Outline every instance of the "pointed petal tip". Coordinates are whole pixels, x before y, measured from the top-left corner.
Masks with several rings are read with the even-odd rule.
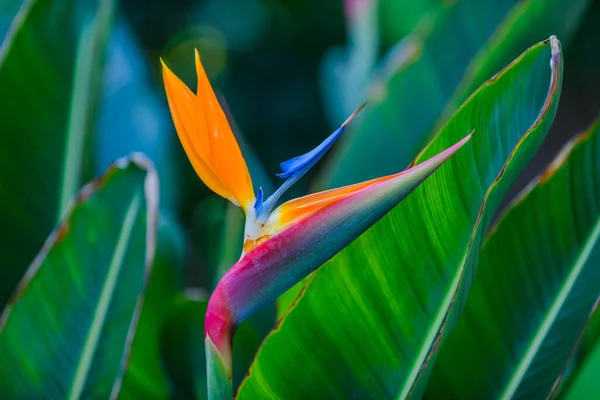
[[[474,128],[471,132],[458,142],[457,143],[455,146],[457,145],[461,146],[463,145],[470,140],[475,132]]]
[[[324,148],[326,152],[343,132],[344,128],[351,122],[366,105],[367,103],[365,102],[349,116],[345,122],[333,133],[314,149],[305,154],[280,163],[280,166],[283,172],[275,174],[280,178],[287,178],[291,176],[295,170],[297,170],[302,164],[307,162],[310,158],[316,155],[320,158],[324,153],[319,151],[319,149]]]
[[[264,194],[263,191],[262,186],[260,186],[258,191],[254,205],[254,209],[258,212],[261,208],[263,204],[263,198]]]
[[[201,91],[201,87],[206,87],[208,84],[210,93],[215,96],[216,101],[216,96],[209,81],[208,76],[204,67],[202,63],[198,49],[194,49],[195,64],[197,79],[198,79],[197,96]]]
[[[367,102],[365,102],[351,114],[341,126],[343,128],[344,128],[350,124],[353,120],[367,104]]]
[[[431,162],[435,162],[436,160],[443,159],[443,160],[447,159],[455,153],[467,143],[473,136],[474,130],[471,131],[471,132],[453,145],[448,148],[440,153],[423,162],[424,163]]]
[[[174,74],[172,72],[162,57],[159,58],[161,65],[161,71],[164,79],[170,76],[170,74]]]

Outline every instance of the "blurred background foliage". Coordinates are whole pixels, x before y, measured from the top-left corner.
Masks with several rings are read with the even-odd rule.
[[[68,106],[84,119],[78,124],[86,138],[74,178],[83,183],[100,174],[112,161],[133,151],[145,152],[156,164],[161,180],[161,233],[169,237],[171,258],[184,269],[186,286],[200,287],[205,293],[176,297],[174,309],[166,312],[175,329],[166,336],[181,334],[177,316],[202,306],[203,297],[239,256],[243,214],[209,192],[194,173],[178,141],[167,107],[160,70],[160,56],[191,88],[196,88],[193,49],[198,48],[211,81],[224,102],[255,181],[269,192],[277,182],[278,163],[308,151],[338,126],[353,109],[368,99],[364,117],[351,128],[337,150],[286,194],[286,198],[299,196],[315,188],[349,183],[404,169],[430,137],[473,90],[534,43],[556,33],[563,43],[566,62],[563,90],[558,114],[547,140],[510,193],[515,194],[550,161],[569,137],[583,130],[595,118],[600,107],[600,53],[596,50],[600,31],[600,0],[501,0],[490,2],[475,0],[182,0],[65,1],[63,6],[48,0],[5,0],[0,3],[0,32],[5,39],[0,54],[10,51],[6,44],[11,36],[11,23],[21,8],[37,7],[45,19],[44,6],[60,24],[63,14],[77,15],[76,23],[40,45],[55,55],[44,59],[48,71],[60,75],[53,88],[44,87],[39,69],[0,69],[0,102],[8,104],[17,100],[15,74],[31,74],[32,90],[59,95],[38,100],[55,107],[53,115],[41,115],[35,104],[18,104],[23,119],[3,132],[0,152],[7,152],[13,136],[32,127],[49,130],[47,142],[34,142],[50,152],[63,147],[62,138]],[[16,274],[7,276],[0,285],[0,300],[3,304],[57,221],[61,202],[43,198],[38,208],[50,214],[26,246],[16,240],[5,245],[20,257]],[[237,335],[242,361],[236,360],[235,381],[240,382],[260,341],[275,321],[273,306],[253,317],[243,329],[251,334]],[[85,59],[85,49],[77,53],[76,62],[88,62],[83,66],[69,64],[78,45],[78,28],[87,24],[91,12],[97,19],[94,41],[83,43],[97,50],[92,58]],[[87,114],[59,93],[77,92],[70,80],[76,72],[88,74],[90,85],[84,92],[92,106]],[[194,385],[194,377],[183,377],[177,360],[167,363],[167,369],[187,386]],[[157,303],[172,296],[179,284],[173,284],[174,289],[162,294],[157,291]],[[14,221],[2,214],[2,225],[10,230]],[[34,40],[35,32],[22,40]]]

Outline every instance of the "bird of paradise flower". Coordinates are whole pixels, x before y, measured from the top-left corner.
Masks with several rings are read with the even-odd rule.
[[[205,320],[205,339],[209,398],[220,399],[232,398],[232,365],[231,344],[236,327],[255,310],[283,293],[331,258],[392,209],[470,139],[471,134],[443,152],[420,164],[401,172],[344,187],[312,194],[289,201],[275,208],[282,194],[305,174],[334,144],[364,105],[357,109],[343,124],[312,151],[281,163],[282,172],[276,175],[286,181],[266,200],[262,188],[255,192],[247,166],[223,111],[212,88],[196,51],[197,91],[195,95],[162,61],[164,82],[169,105],[175,127],[186,154],[199,177],[210,189],[245,210],[246,219],[242,257],[222,278],[210,297]]]

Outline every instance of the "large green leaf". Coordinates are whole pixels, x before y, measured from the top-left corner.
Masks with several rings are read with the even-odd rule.
[[[184,237],[180,227],[162,215],[159,219],[156,253],[149,281],[144,296],[143,307],[133,341],[130,357],[119,393],[119,399],[164,399],[169,397],[169,384],[162,364],[160,351],[161,343],[161,334],[172,300],[183,287],[183,261]]]
[[[600,369],[600,336],[596,335],[594,343],[588,343],[590,347],[582,349],[586,351],[585,357],[581,361],[575,364],[571,376],[568,381],[566,387],[561,388],[560,398],[571,400],[594,400],[600,397],[600,381],[598,378],[598,372]],[[593,321],[599,315],[596,308],[595,314],[592,318]],[[597,334],[599,332],[593,331]]]
[[[478,0],[460,0],[446,4],[438,13],[431,12],[385,61],[379,77],[375,76],[368,95],[369,105],[364,111],[365,117],[350,129],[318,180],[318,186],[334,187],[391,173],[401,170],[475,89],[518,55],[528,45],[553,35],[570,39],[578,24],[589,0],[538,0],[482,2]],[[355,103],[361,103],[365,99],[354,99]]]
[[[600,157],[600,124],[596,124],[589,132],[569,143],[549,168],[519,196],[494,229],[483,247],[473,285],[465,308],[455,329],[442,349],[425,395],[433,399],[446,396],[458,399],[485,398],[514,399],[546,398],[561,374],[600,294],[600,165],[596,162]]]
[[[48,235],[81,185],[81,175],[84,168],[84,149],[100,84],[103,49],[112,14],[113,1],[71,0],[60,1],[46,0],[27,0],[13,23],[0,51],[0,119],[3,131],[0,137],[0,225],[6,233],[0,243],[0,253],[2,257],[2,278],[0,282],[0,307],[4,305],[10,294]]]
[[[153,168],[141,155],[130,159],[122,159],[108,169],[105,175],[82,189],[62,222],[50,237],[30,267],[0,319],[0,397],[25,399],[42,398],[92,398],[105,399],[118,390],[141,307],[141,295],[154,255],[158,198],[158,180]]]
[[[505,192],[542,142],[556,112],[562,79],[562,64],[558,41],[554,38],[532,47],[506,69],[485,84],[467,101],[418,158],[417,163],[445,149],[473,130],[474,134],[470,142],[383,219],[315,273],[300,298],[279,325],[264,342],[246,380],[239,390],[239,398],[403,398],[410,395],[418,398],[422,393],[440,342],[452,328],[470,285],[483,235]]]
[[[589,354],[592,350],[597,344],[600,340],[600,312],[596,312],[591,318],[587,325],[579,346],[579,352],[585,355]]]
[[[588,322],[581,338],[578,343],[573,356],[569,364],[564,377],[561,381],[556,393],[569,399],[584,398],[581,393],[587,393],[589,398],[600,395],[600,382],[597,378],[597,372],[600,367],[600,312],[598,312],[599,300],[593,314]]]

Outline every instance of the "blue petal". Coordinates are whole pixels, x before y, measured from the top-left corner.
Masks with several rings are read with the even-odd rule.
[[[261,186],[258,191],[254,207],[257,212],[260,210],[263,205],[263,190]]]
[[[266,201],[262,202],[262,193],[259,191],[261,201],[259,206],[258,198],[255,204],[255,208],[257,212],[257,220],[264,223],[282,194],[305,174],[331,147],[342,134],[347,126],[357,114],[365,105],[364,104],[354,112],[341,126],[314,149],[303,155],[291,159],[280,164],[283,173],[277,174],[278,177],[287,179],[277,190],[274,194],[269,197]]]
[[[300,170],[309,169],[327,152],[344,131],[345,126],[343,126],[334,132],[319,145],[316,148],[305,154],[291,159],[280,164],[281,168],[283,172],[275,175],[281,178],[289,178]]]

